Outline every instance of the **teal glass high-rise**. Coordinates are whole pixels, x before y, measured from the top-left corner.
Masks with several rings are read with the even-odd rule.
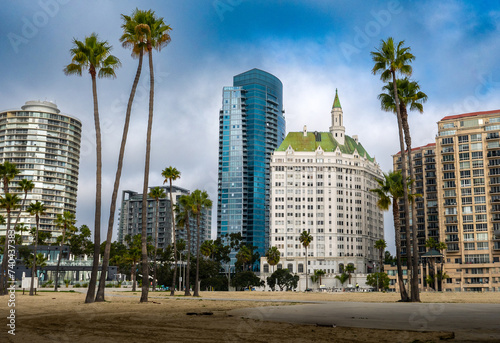
[[[264,256],[266,249],[269,245],[269,221],[270,175],[269,167],[272,153],[281,143],[285,137],[285,120],[283,112],[282,99],[283,86],[280,80],[267,72],[257,69],[253,69],[233,77],[233,87],[223,87],[223,101],[219,119],[219,151],[217,221],[218,238],[233,233],[241,233],[245,243],[255,246],[260,256]],[[257,262],[254,268],[258,268]]]

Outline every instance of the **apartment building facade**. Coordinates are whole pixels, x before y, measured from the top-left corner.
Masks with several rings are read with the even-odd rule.
[[[423,198],[417,201],[417,221],[419,237],[419,252],[421,256],[426,251],[424,239],[432,238],[446,243],[446,249],[442,251],[444,272],[448,277],[443,282],[443,291],[500,291],[500,114],[500,110],[469,113],[444,117],[438,123],[438,133],[435,144],[435,167],[430,169],[435,170],[435,180],[427,184],[427,174],[417,172],[421,166],[415,165],[417,187],[416,192],[423,194]],[[425,149],[418,148],[411,151],[414,161],[422,157],[424,172],[431,162],[425,163]],[[428,272],[429,267],[422,263],[421,283],[422,289],[426,287],[425,277]],[[401,160],[394,155],[395,169],[400,167]],[[437,191],[421,187],[435,186]],[[439,233],[436,237],[435,229],[436,219]],[[425,231],[421,230],[421,220],[425,225]],[[437,219],[434,210],[437,201]],[[421,213],[422,208],[427,212]],[[420,262],[426,262],[425,258]]]

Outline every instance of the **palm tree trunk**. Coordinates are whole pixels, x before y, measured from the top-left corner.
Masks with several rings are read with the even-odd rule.
[[[191,237],[189,225],[189,217],[187,217],[186,220],[186,225],[185,223],[187,234],[187,260],[185,272],[185,296],[191,296],[190,289],[190,279],[189,281],[190,269],[191,249]]]
[[[157,281],[156,283],[157,270],[157,258],[158,238],[158,233],[159,223],[158,225],[159,217],[159,198],[155,201],[157,202],[156,209],[156,215],[155,236],[155,244],[154,253],[153,280],[153,291],[157,291],[156,290]]]
[[[132,291],[135,292],[136,290],[136,263],[134,262],[132,266],[131,274],[132,278]]]
[[[199,269],[200,249],[200,213],[201,209],[199,209],[197,215],[197,253],[196,270],[195,283],[194,294],[193,296],[199,297]]]
[[[305,263],[306,279],[306,292],[308,288],[308,274],[307,257],[307,247],[305,247]]]
[[[419,288],[418,259],[418,231],[416,215],[416,199],[414,198],[410,205],[412,206],[412,238],[413,256],[412,263],[411,298],[412,302],[420,302]],[[411,155],[411,138],[407,112],[406,107],[401,102],[400,106],[401,118],[406,144],[406,148],[408,152],[408,165],[410,173],[410,178],[412,181],[411,186],[411,193],[415,195],[415,178],[412,158]]]
[[[63,227],[63,237],[60,245],[59,252],[58,260],[56,268],[55,283],[55,289],[53,290],[57,291],[58,289],[59,271],[62,254],[62,247],[64,243],[65,240],[66,226],[65,224]]]
[[[172,188],[172,180],[171,178],[169,179],[170,183],[170,204],[171,210],[172,232],[173,245],[174,257],[174,268],[173,275],[172,284],[170,292],[170,296],[174,296],[175,294],[175,289],[177,274],[177,265],[178,261],[177,257],[176,236],[175,222],[174,211],[173,203]]]
[[[95,290],[97,281],[97,277],[99,266],[100,244],[100,231],[101,209],[101,175],[102,167],[101,144],[101,135],[99,118],[97,94],[96,79],[95,71],[91,73],[92,81],[93,98],[94,106],[94,117],[96,136],[96,191],[95,212],[94,235],[94,251],[92,271],[88,289],[85,301],[85,303],[93,303],[94,301]]]
[[[409,199],[407,185],[407,177],[406,154],[404,144],[404,137],[402,125],[401,113],[399,103],[399,99],[397,89],[397,83],[395,73],[396,72],[392,71],[394,96],[396,109],[400,144],[401,155],[402,165],[402,171],[404,202],[405,226],[405,232],[407,233],[406,246],[407,264],[411,264],[412,259],[411,253],[410,240],[407,238],[410,232],[409,227]],[[401,263],[400,261],[397,263]]]
[[[146,146],[143,192],[142,217],[142,252],[143,274],[142,292],[140,302],[148,302],[149,280],[149,269],[147,253],[147,197],[149,173],[151,142],[151,137],[153,118],[154,90],[154,75],[152,53],[152,49],[148,49],[150,77],[149,111]]]
[[[32,275],[31,280],[30,291],[29,295],[32,296],[34,295],[34,280],[36,276],[36,265],[37,249],[38,237],[39,221],[39,217],[40,216],[36,215],[36,229],[35,236],[34,253],[32,269]],[[10,212],[8,212],[8,216],[10,216]]]
[[[109,264],[110,252],[116,206],[117,197],[120,183],[125,149],[127,139],[132,106],[137,86],[141,75],[143,58],[143,52],[141,49],[139,56],[139,61],[137,70],[134,81],[128,101],[120,149],[119,153],[118,162],[111,202],[106,244],[103,259],[101,275],[99,286],[96,296],[95,301],[100,302],[105,300],[105,282]]]
[[[397,199],[393,199],[393,204],[392,202],[393,210],[393,217],[395,229],[395,235],[397,266],[398,281],[400,292],[401,297],[401,301],[407,302],[409,300],[404,283],[401,259],[401,242],[400,225],[399,210],[399,206],[397,202]]]
[[[2,263],[2,268],[0,272],[0,295],[5,295],[8,293],[7,289],[8,271],[7,273],[8,267],[8,251],[9,239],[7,238],[10,231],[10,226],[11,228],[10,221],[11,221],[10,214],[10,209],[7,209],[7,227],[5,237],[3,258]]]

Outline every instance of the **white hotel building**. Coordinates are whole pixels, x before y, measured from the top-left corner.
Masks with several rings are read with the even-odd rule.
[[[375,264],[378,260],[378,253],[374,248],[375,241],[384,238],[384,225],[382,212],[376,205],[378,198],[371,190],[378,187],[376,179],[382,179],[382,173],[374,158],[370,157],[356,136],[346,136],[343,124],[343,113],[337,93],[331,113],[332,123],[329,132],[308,132],[305,126],[303,132],[290,132],[273,155],[271,163],[270,245],[278,248],[282,254],[277,268],[288,268],[292,273],[305,274],[305,250],[298,238],[305,229],[313,236],[313,240],[307,250],[308,256],[308,271],[311,276],[317,268],[327,272],[322,282],[328,287],[338,286],[333,276],[342,272],[345,266],[352,263],[356,269],[355,274],[366,274],[374,271]],[[267,263],[266,257],[261,257],[261,270],[264,277],[274,270]]]

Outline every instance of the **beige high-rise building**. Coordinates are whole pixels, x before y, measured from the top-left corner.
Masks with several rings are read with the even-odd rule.
[[[435,164],[426,158],[426,147],[414,149],[412,153],[416,178],[416,192],[423,194],[423,198],[417,201],[417,221],[420,257],[426,251],[425,242],[429,237],[446,243],[447,248],[443,251],[445,279],[442,286],[444,291],[500,291],[500,110],[469,113],[444,117],[438,123],[438,134],[435,145]],[[431,259],[425,257],[421,266],[421,287],[426,288],[425,276],[429,273]],[[394,168],[401,168],[401,162],[398,153],[394,158]],[[395,280],[395,272],[391,271],[391,279]],[[435,169],[435,183],[431,173]],[[434,210],[437,201],[437,215]],[[404,232],[402,238],[406,242],[406,237]],[[423,164],[417,163],[422,158]],[[439,264],[436,269],[441,269]]]
[[[306,127],[300,132],[290,132],[280,146],[273,154],[271,164],[271,172],[270,245],[278,248],[282,254],[278,267],[286,268],[295,273],[303,274],[308,269],[309,275],[320,269],[326,272],[323,282],[327,287],[339,286],[333,276],[342,272],[351,263],[356,269],[354,274],[366,274],[375,271],[375,263],[378,259],[378,252],[374,248],[375,241],[384,238],[383,214],[377,206],[377,196],[369,190],[377,187],[377,179],[382,179],[382,172],[375,158],[371,157],[359,141],[357,136],[346,136],[343,124],[343,113],[338,96],[336,95],[331,113],[332,125],[329,132],[308,132]],[[308,263],[305,267],[305,250],[298,238],[303,231],[308,231],[314,239],[307,250]],[[261,260],[261,270],[264,274],[272,272],[264,256]]]

